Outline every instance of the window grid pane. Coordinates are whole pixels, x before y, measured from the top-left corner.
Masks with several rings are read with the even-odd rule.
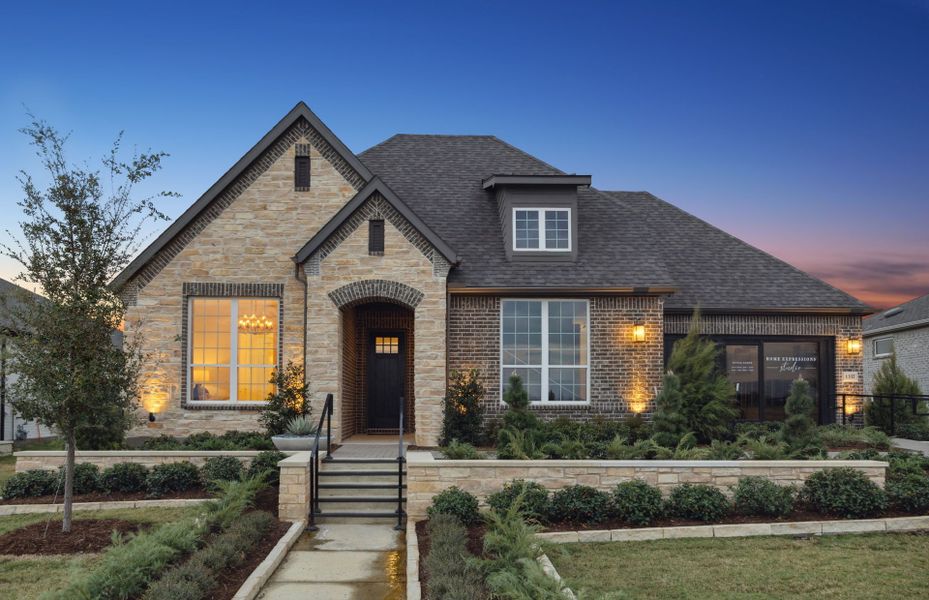
[[[517,210],[514,215],[515,229],[515,247],[518,249],[539,249],[539,214],[537,210]]]
[[[569,211],[565,210],[547,210],[545,213],[545,227],[546,249],[570,249],[569,238]]]

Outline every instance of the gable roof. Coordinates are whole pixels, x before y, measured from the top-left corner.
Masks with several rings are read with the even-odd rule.
[[[292,109],[215,183],[160,235],[133,260],[111,283],[117,289],[124,285],[202,213],[204,213],[223,191],[245,172],[248,167],[273,145],[276,140],[301,119],[305,119],[335,151],[344,160],[367,182],[371,180],[373,175],[351,150],[325,125],[302,100]]]
[[[11,309],[20,306],[24,299],[40,299],[44,298],[38,294],[4,279],[0,278],[0,330],[7,331],[16,331],[18,328],[16,320]]]
[[[602,192],[614,200],[633,219],[648,228],[649,252],[662,256],[680,290],[666,301],[666,308],[685,310],[700,306],[702,310],[801,311],[831,310],[861,314],[868,314],[872,309],[850,295],[826,283],[647,192]]]
[[[923,326],[929,327],[929,293],[887,310],[880,314],[875,315],[864,320],[863,329],[865,335],[869,335]]]
[[[454,264],[458,262],[457,253],[439,236],[420,219],[379,177],[376,176],[348,202],[304,245],[294,258],[296,262],[303,263],[359,208],[377,192],[414,227],[449,263]]]
[[[650,250],[650,242],[620,204],[590,188],[578,188],[578,230],[581,234],[576,262],[520,262],[507,260],[496,198],[493,190],[483,188],[482,181],[494,174],[565,176],[562,171],[492,136],[409,135],[400,133],[358,155],[368,167],[388,184],[425,223],[456,250],[462,262],[449,274],[448,285],[452,289],[566,290],[591,288],[620,291],[672,291],[674,283],[662,257]]]

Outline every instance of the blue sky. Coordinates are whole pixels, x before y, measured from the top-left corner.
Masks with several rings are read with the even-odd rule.
[[[567,171],[591,174],[600,189],[648,190],[758,246],[882,307],[929,291],[929,0],[815,1],[656,1],[629,2],[319,3],[161,2],[134,7],[127,3],[20,3],[0,7],[0,229],[17,229],[18,169],[37,170],[29,145],[17,129],[27,123],[26,108],[71,134],[74,160],[100,157],[121,129],[128,143],[171,153],[153,188],[177,191],[183,196],[162,206],[172,218],[178,215],[302,98],[355,152],[399,132],[494,134]],[[11,278],[17,266],[0,259],[0,276]]]

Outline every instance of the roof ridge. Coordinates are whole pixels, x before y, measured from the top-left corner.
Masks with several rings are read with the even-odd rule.
[[[636,192],[618,191],[606,191],[605,194],[643,194],[662,204],[667,206],[676,211],[694,219],[731,239],[736,241],[753,250],[787,267],[798,274],[806,278],[822,284],[856,302],[862,307],[873,311],[874,309],[849,293],[815,276],[764,250],[685,210],[647,191]]]
[[[539,163],[555,171],[560,174],[566,174],[565,172],[520,148],[513,145],[494,135],[489,137],[493,139],[502,145]]]

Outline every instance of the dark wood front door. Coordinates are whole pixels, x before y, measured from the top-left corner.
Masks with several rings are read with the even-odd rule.
[[[377,332],[370,335],[368,346],[367,375],[367,420],[369,429],[397,429],[399,425],[399,415],[401,408],[401,398],[404,394],[405,342],[403,334],[398,332]]]

